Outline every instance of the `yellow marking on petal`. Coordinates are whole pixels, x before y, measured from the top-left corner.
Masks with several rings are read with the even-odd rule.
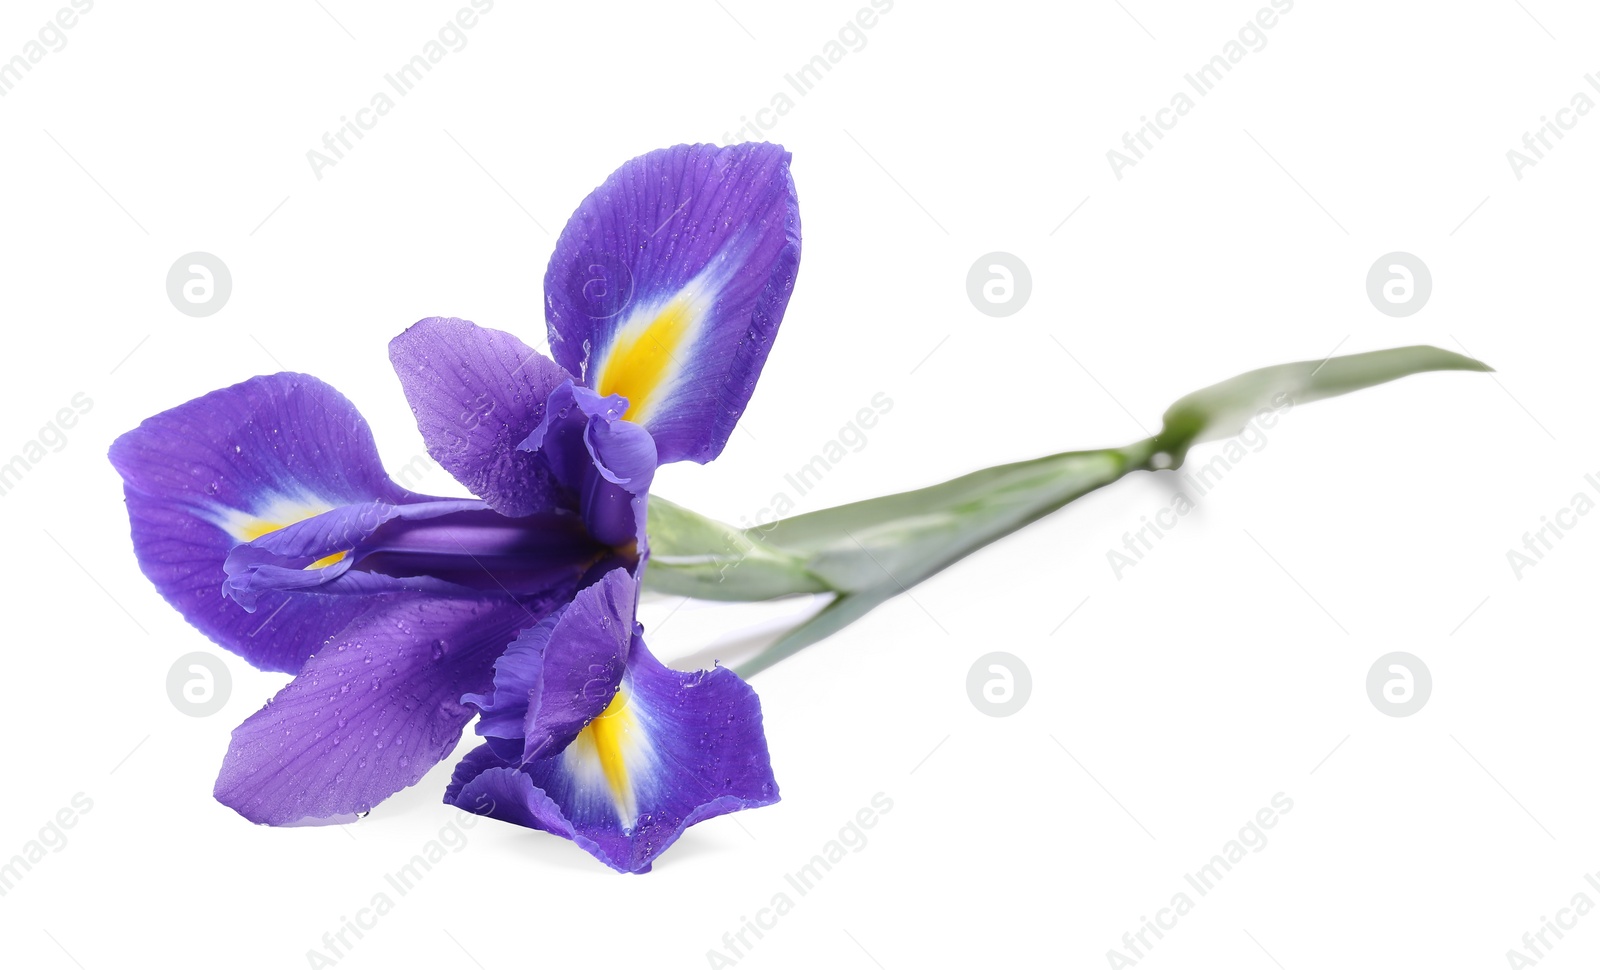
[[[253,541],[266,535],[280,530],[293,523],[287,522],[273,522],[256,519],[241,526],[238,531],[243,541]]]
[[[250,542],[291,525],[331,510],[331,506],[321,507],[304,505],[289,509],[281,502],[275,502],[275,512],[278,517],[273,519],[239,516],[235,513],[235,522],[231,527],[224,526],[242,542]],[[348,554],[344,550],[322,558],[308,565],[306,569],[319,569],[338,563]]]
[[[606,708],[581,731],[569,749],[582,763],[597,764],[604,777],[618,815],[625,828],[631,828],[637,816],[637,802],[624,749],[633,745],[638,724],[628,705],[625,690],[618,690]]]
[[[675,368],[682,346],[698,317],[697,308],[686,294],[674,298],[650,320],[642,325],[631,323],[621,328],[613,339],[594,385],[600,395],[619,395],[627,399],[629,406],[624,418],[641,423],[652,402],[652,398]]]

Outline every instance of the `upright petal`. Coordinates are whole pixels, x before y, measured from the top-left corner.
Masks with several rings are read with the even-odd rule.
[[[569,378],[561,368],[511,335],[453,318],[426,318],[390,342],[390,356],[431,456],[468,488],[500,513],[517,517],[548,509],[553,502],[548,472],[538,461],[516,448],[541,421],[550,392]]]
[[[474,710],[459,701],[463,694],[488,688],[494,660],[521,629],[537,621],[522,605],[506,600],[432,600],[391,594],[383,605],[352,624],[307,661],[301,673],[262,709],[237,728],[216,784],[215,797],[253,822],[281,825],[362,813],[397,791],[416,783],[431,767],[453,750]]]
[[[588,388],[576,386],[569,381],[552,392],[543,420],[520,445],[549,468],[553,479],[562,484],[566,500],[579,511],[590,535],[599,542],[618,547],[634,544],[641,554],[647,544],[645,527],[648,490],[657,466],[657,451],[651,434],[641,426],[621,418],[626,402],[618,396],[603,397]]]
[[[215,641],[261,669],[295,672],[311,651],[367,608],[358,601],[270,592],[260,596],[254,615],[223,595],[226,556],[234,546],[343,505],[372,501],[399,503],[424,500],[392,483],[382,468],[370,430],[356,408],[333,388],[306,374],[281,373],[257,378],[211,393],[150,418],[115,441],[108,457],[123,479],[135,553],[143,572],[183,617]]]
[[[649,427],[662,461],[709,461],[719,454],[750,397],[792,292],[800,257],[800,224],[788,153],[775,144],[753,143],[727,147],[687,145],[656,151],[627,162],[581,204],[564,229],[545,275],[547,322],[555,360],[602,395],[620,394],[630,403],[627,418]]]

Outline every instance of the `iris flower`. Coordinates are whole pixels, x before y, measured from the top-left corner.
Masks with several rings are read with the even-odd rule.
[[[551,361],[510,335],[451,318],[424,319],[391,342],[389,353],[430,454],[477,498],[416,495],[388,478],[365,420],[345,397],[311,376],[285,373],[255,378],[156,415],[116,441],[109,456],[122,477],[138,563],[160,592],[198,630],[261,669],[297,674],[269,703],[235,730],[214,794],[255,823],[349,820],[416,781],[452,751],[475,713],[485,742],[460,762],[445,799],[463,808],[565,836],[617,870],[641,872],[692,823],[778,800],[755,693],[731,671],[673,672],[651,656],[633,614],[649,552],[645,527],[648,487],[659,463],[716,458],[748,402],[795,283],[801,242],[788,153],[770,144],[678,146],[627,162],[581,204],[561,234],[544,279]]]

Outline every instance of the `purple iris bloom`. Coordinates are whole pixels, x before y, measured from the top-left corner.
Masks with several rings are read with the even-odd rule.
[[[510,335],[454,319],[427,318],[393,340],[389,353],[431,455],[478,498],[425,497],[398,486],[384,471],[364,418],[338,391],[305,374],[261,376],[161,413],[115,441],[109,457],[122,476],[139,565],[168,601],[208,637],[262,669],[296,673],[295,680],[236,730],[215,788],[217,798],[253,821],[270,824],[349,819],[413,783],[452,751],[475,713],[486,742],[460,763],[445,799],[463,808],[566,836],[617,870],[640,872],[694,822],[778,800],[755,693],[729,670],[682,673],[663,667],[646,648],[634,613],[648,554],[645,520],[649,484],[659,463],[716,458],[748,401],[794,286],[801,235],[788,154],[775,145],[678,146],[627,162],[583,202],[564,229],[544,278],[552,362]]]

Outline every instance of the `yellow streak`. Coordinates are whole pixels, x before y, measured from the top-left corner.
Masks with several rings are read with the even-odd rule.
[[[246,543],[296,523],[290,522],[275,522],[259,519],[255,519],[240,528],[240,534]],[[322,558],[308,565],[306,569],[321,569],[341,561],[348,553],[341,551]],[[313,517],[318,512],[314,512],[297,521]]]
[[[596,384],[597,391],[602,395],[620,394],[630,403],[624,418],[639,421],[647,410],[651,396],[657,391],[675,360],[675,354],[694,321],[694,308],[686,297],[680,296],[671,301],[651,322],[641,328],[624,328],[614,339]]]
[[[635,719],[627,707],[625,691],[619,690],[604,710],[581,731],[574,743],[575,752],[584,760],[597,760],[611,792],[614,803],[625,826],[631,825],[636,810],[623,749],[635,724]]]
[[[292,523],[278,523],[257,519],[241,527],[240,532],[243,541],[249,542],[281,529]]]

